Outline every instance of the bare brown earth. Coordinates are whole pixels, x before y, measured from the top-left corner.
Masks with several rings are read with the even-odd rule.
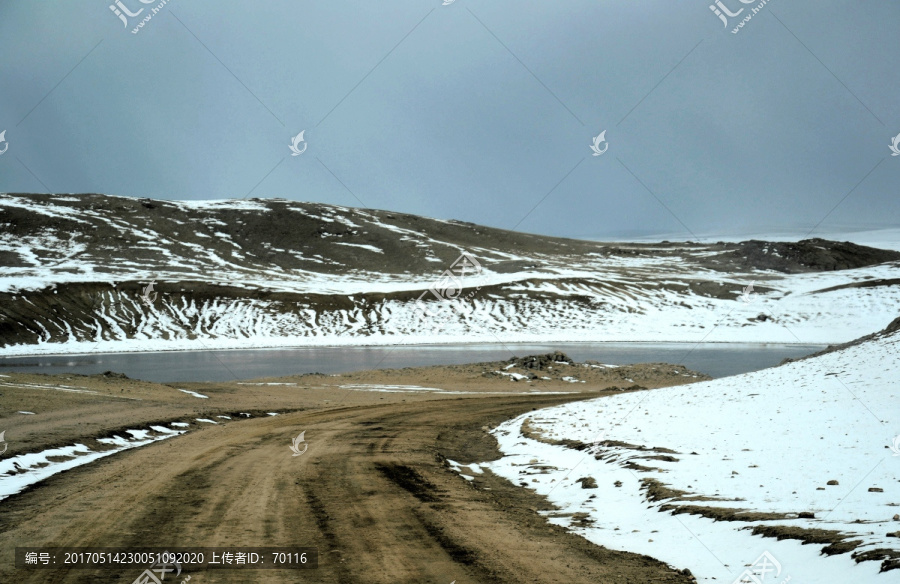
[[[363,372],[338,376],[310,375],[280,379],[167,386],[106,376],[8,374],[0,379],[0,429],[5,429],[9,449],[3,457],[79,442],[98,448],[94,438],[156,423],[191,422],[186,434],[105,458],[57,475],[0,502],[0,582],[44,583],[133,582],[140,569],[25,571],[12,568],[15,546],[307,546],[319,548],[319,568],[312,571],[268,570],[211,570],[190,572],[192,583],[278,582],[369,583],[602,583],[693,582],[690,576],[649,557],[604,549],[548,523],[537,511],[553,509],[544,499],[486,471],[470,484],[448,468],[446,458],[465,463],[497,459],[500,455],[488,429],[523,412],[567,402],[706,379],[676,366],[653,364],[610,369],[554,362],[558,356],[538,363],[522,360],[506,371],[552,378],[518,382],[493,373],[510,363]],[[302,456],[293,457],[289,445],[302,430],[309,447]],[[203,400],[179,391],[179,387],[210,396]],[[198,417],[217,419],[218,425],[195,422]],[[385,387],[415,385],[432,391]],[[562,381],[571,376],[586,383]]]

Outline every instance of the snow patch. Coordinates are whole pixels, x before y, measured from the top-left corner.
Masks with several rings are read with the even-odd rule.
[[[198,398],[208,399],[208,396],[195,392],[189,390],[179,389],[177,390],[190,395],[191,395]]]
[[[900,422],[900,334],[809,359],[751,373],[704,382],[571,403],[519,416],[493,430],[505,458],[481,465],[518,484],[520,480],[567,513],[586,513],[590,521],[574,527],[566,517],[549,518],[603,547],[648,555],[681,568],[689,568],[702,584],[732,582],[766,550],[783,565],[783,574],[796,582],[838,583],[853,582],[899,582],[900,576],[895,570],[879,574],[880,561],[855,562],[850,554],[820,555],[823,546],[754,536],[745,528],[768,524],[837,530],[863,542],[858,551],[877,548],[900,549],[897,539],[884,534],[898,531],[894,517],[900,497],[900,459],[887,450]],[[789,515],[787,519],[764,521],[715,521],[697,515],[664,513],[659,507],[667,503],[733,508]],[[654,479],[690,495],[713,497],[713,501],[648,500],[640,479]],[[547,439],[576,441],[595,445],[585,452],[533,440],[520,432],[524,421]],[[577,479],[594,477],[598,489],[584,490]],[[656,446],[675,453],[647,460]],[[629,462],[659,470],[640,471],[628,467]],[[800,512],[814,513],[812,518],[798,518]]]

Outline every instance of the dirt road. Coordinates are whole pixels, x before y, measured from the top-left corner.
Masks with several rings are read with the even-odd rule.
[[[0,507],[0,582],[42,583],[132,582],[141,570],[132,568],[110,571],[61,570],[29,572],[11,569],[15,545],[98,546],[311,546],[319,549],[319,569],[312,571],[208,571],[191,574],[191,583],[259,582],[386,583],[608,583],[687,582],[691,579],[648,557],[605,550],[547,523],[535,510],[547,507],[542,499],[487,472],[471,484],[445,467],[443,456],[462,462],[482,461],[498,456],[493,439],[482,429],[526,411],[588,396],[515,396],[461,398],[308,411],[225,423],[114,456],[51,478],[39,487],[8,499]],[[304,430],[309,449],[300,457],[291,456],[290,438]]]

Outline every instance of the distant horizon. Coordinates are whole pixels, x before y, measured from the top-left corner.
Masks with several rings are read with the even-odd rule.
[[[757,232],[698,232],[696,239],[684,238],[684,232],[667,232],[639,235],[625,233],[590,236],[555,236],[524,230],[510,230],[503,227],[454,218],[430,217],[393,209],[374,209],[366,207],[334,204],[308,200],[299,200],[280,197],[220,198],[198,199],[177,199],[146,197],[100,193],[26,193],[0,192],[0,196],[5,195],[19,195],[53,197],[58,196],[67,196],[74,197],[92,195],[140,200],[145,199],[175,203],[199,204],[230,201],[277,200],[293,203],[323,205],[351,209],[362,209],[414,215],[438,221],[455,221],[472,223],[485,227],[547,237],[559,237],[593,242],[634,243],[690,242],[713,243],[719,241],[735,243],[752,239],[766,241],[796,241],[819,238],[834,241],[849,241],[856,244],[900,251],[900,226],[860,225],[845,225],[838,229],[821,230],[797,227],[793,229],[772,227],[771,229]]]

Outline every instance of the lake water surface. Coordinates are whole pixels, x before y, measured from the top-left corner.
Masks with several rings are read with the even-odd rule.
[[[0,371],[94,374],[110,370],[123,373],[132,378],[164,383],[180,381],[224,381],[312,373],[339,373],[378,368],[400,368],[503,360],[560,350],[579,363],[588,360],[617,365],[647,362],[681,364],[714,377],[721,377],[753,371],[776,365],[786,358],[796,358],[824,349],[824,345],[764,344],[612,343],[554,343],[550,344],[492,344],[365,347],[332,347],[96,354],[57,356],[12,357],[0,359]]]

